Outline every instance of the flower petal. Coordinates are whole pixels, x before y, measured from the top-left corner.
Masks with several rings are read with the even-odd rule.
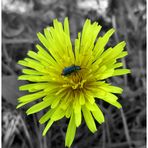
[[[56,109],[51,109],[43,115],[40,119],[39,121],[41,125],[42,124],[49,120],[54,112],[55,112]]]
[[[84,116],[85,121],[90,131],[94,133],[95,132],[97,131],[95,123],[93,118],[89,110],[83,105],[82,107],[82,111]]]
[[[116,69],[113,74],[113,76],[117,76],[127,74],[132,72],[128,69]]]
[[[43,109],[47,108],[51,103],[46,101],[42,101],[42,102],[36,104],[29,108],[26,113],[28,114],[26,115],[28,115],[41,111]]]
[[[54,121],[53,120],[49,120],[49,121],[46,126],[44,130],[42,135],[45,136],[47,132],[53,123]]]
[[[66,118],[69,118],[71,116],[73,109],[71,106],[71,105],[70,103],[66,111],[66,116],[65,114]]]
[[[96,109],[95,111],[92,111],[92,113],[94,117],[98,122],[99,123],[101,124],[105,121],[104,116],[102,112],[98,106],[96,105],[98,104],[94,104],[94,105]]]
[[[62,98],[55,98],[52,103],[51,105],[51,109],[52,108],[58,107],[57,106],[59,103],[61,99]]]
[[[72,113],[69,124],[68,123],[68,127],[66,133],[65,146],[70,147],[74,139],[76,131],[76,127],[75,122],[74,113]]]
[[[77,127],[79,127],[81,123],[82,118],[81,109],[80,111],[75,113],[75,123]]]
[[[43,75],[43,73],[32,69],[24,69],[21,71],[25,74],[30,75],[39,75],[37,76],[42,75]]]
[[[19,102],[25,102],[23,103],[27,102],[28,102],[28,103],[38,99],[46,95],[46,92],[40,91],[42,92],[39,92],[31,94],[26,95],[19,98],[18,99]]]
[[[102,60],[103,64],[104,64],[109,61],[113,59],[116,59],[122,52],[123,51],[126,44],[123,40],[122,42],[118,43],[114,48],[110,48],[105,51],[101,56],[100,58],[104,59]]]
[[[93,51],[93,56],[94,54],[95,59],[99,59],[97,58],[103,53],[105,45],[106,45],[108,41],[111,36],[115,31],[114,29],[110,29],[108,32],[107,31],[103,37],[99,37],[97,41]]]
[[[123,90],[123,89],[120,88],[116,86],[112,86],[106,83],[102,85],[97,88],[102,89],[108,92],[121,94]]]
[[[67,35],[70,36],[69,25],[68,18],[66,17],[64,21],[64,30]]]
[[[28,90],[30,92],[34,92],[44,89],[48,87],[49,83],[37,83],[33,84],[29,84],[23,85],[19,87],[20,88],[18,89],[23,91],[24,90]]]
[[[83,93],[81,92],[80,91],[79,100],[80,105],[84,105],[85,103],[85,98]]]
[[[64,117],[65,113],[64,109],[63,111],[60,107],[58,107],[51,117],[52,120],[55,121],[56,121]]]
[[[44,82],[51,81],[51,78],[48,76],[44,75],[40,76],[30,75],[22,75],[18,77],[18,80],[27,80],[31,82]]]

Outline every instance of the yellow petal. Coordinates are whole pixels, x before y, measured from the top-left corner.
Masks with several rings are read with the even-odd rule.
[[[51,118],[53,121],[56,121],[64,117],[65,113],[64,109],[63,111],[60,107],[58,108],[57,109],[53,114]]]
[[[84,116],[85,121],[90,131],[94,133],[95,132],[97,131],[95,123],[93,118],[89,110],[83,105],[82,107],[82,111]]]
[[[70,147],[71,146],[75,136],[76,131],[76,127],[75,122],[74,113],[73,113],[70,119],[70,121],[68,125],[68,127],[66,133],[65,146]]]
[[[69,25],[68,18],[66,17],[64,21],[64,30],[67,35],[70,36]]]
[[[46,82],[51,80],[51,78],[50,77],[45,75],[44,77],[44,75],[42,76],[28,75],[22,75],[18,77],[18,80],[27,80],[33,82]]]
[[[116,69],[113,74],[113,76],[117,76],[127,74],[132,72],[128,69]]]
[[[81,116],[81,112],[77,113],[75,113],[75,123],[78,128],[80,126],[82,117]]]
[[[127,54],[128,56],[128,52],[127,51],[123,51],[117,58],[122,58],[126,56]]]
[[[41,90],[47,88],[49,84],[47,83],[37,83],[33,84],[29,84],[23,85],[19,87],[19,90],[28,90],[29,92],[33,92]]]
[[[49,103],[46,101],[47,102],[43,101],[41,102],[36,104],[29,108],[26,113],[28,114],[26,115],[29,115],[40,111],[46,108],[51,104]]]
[[[46,93],[42,91],[40,92],[35,93],[31,94],[28,94],[19,98],[18,99],[19,102],[25,102],[23,103],[27,102],[28,102],[28,103],[41,98],[42,97],[46,95]]]
[[[107,96],[103,98],[99,98],[101,99],[116,107],[120,109],[122,107],[120,103],[116,101],[113,97],[111,98],[108,96]]]
[[[24,69],[21,71],[25,74],[32,75],[43,75],[43,73],[35,70],[29,69]]]
[[[39,121],[41,125],[42,124],[49,120],[54,112],[55,112],[56,109],[51,109],[43,115],[40,119]]]
[[[122,62],[119,62],[115,64],[114,63],[113,68],[118,68],[124,65],[123,64]]]
[[[123,89],[120,88],[116,86],[112,86],[107,84],[108,85],[104,85],[97,87],[100,89],[102,89],[108,92],[116,93],[121,94],[123,90]]]
[[[38,31],[37,35],[42,44],[48,49],[50,49],[50,47],[49,43],[45,37],[44,35],[39,32]]]
[[[51,105],[51,109],[52,108],[58,107],[57,106],[59,103],[61,99],[59,98],[55,98],[57,99],[54,99]]]
[[[18,104],[16,108],[18,109],[19,108],[29,103],[30,102],[26,102]]]
[[[54,60],[50,54],[51,53],[49,53],[42,48],[38,43],[36,46],[36,48],[39,50],[38,53],[41,57],[43,57],[44,60],[48,62],[54,66],[56,65],[57,67],[58,65],[55,60]]]
[[[96,105],[98,104],[94,104],[94,105],[96,109],[95,111],[92,111],[92,113],[94,117],[98,122],[99,123],[101,124],[105,121],[104,116],[102,112],[98,106]]]
[[[95,46],[93,52],[95,59],[99,59],[98,58],[102,53],[104,50],[104,48],[108,41],[111,36],[115,31],[114,29],[110,29],[108,32],[107,31],[103,37],[99,37]]]
[[[83,92],[82,94],[80,91],[79,100],[80,105],[84,105],[85,103],[85,98],[83,94]]]
[[[73,109],[70,104],[69,105],[66,111],[66,116],[65,114],[66,118],[69,118],[70,117],[73,110]]]
[[[49,121],[46,126],[44,130],[42,135],[45,136],[47,132],[53,123],[54,121],[53,120],[49,120]]]

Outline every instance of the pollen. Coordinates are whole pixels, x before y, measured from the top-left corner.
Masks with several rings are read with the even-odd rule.
[[[85,87],[86,81],[88,81],[84,79],[82,71],[78,71],[80,72],[75,72],[68,76],[66,76],[66,79],[63,75],[62,77],[64,78],[65,82],[67,82],[67,83],[62,85],[62,87],[67,88],[72,88],[72,90],[80,90]]]

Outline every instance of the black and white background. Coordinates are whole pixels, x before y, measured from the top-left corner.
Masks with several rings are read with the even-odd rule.
[[[125,67],[131,69],[132,73],[121,77],[115,77],[109,80],[113,84],[122,87],[124,90],[123,94],[118,97],[123,107],[121,111],[112,106],[100,101],[100,105],[102,105],[106,122],[101,125],[97,124],[98,131],[94,134],[90,132],[83,121],[81,125],[77,130],[76,136],[72,148],[146,148],[146,0],[2,0],[2,82],[2,148],[64,148],[65,134],[67,126],[68,120],[64,119],[55,123],[51,128],[45,137],[42,137],[42,133],[44,126],[39,124],[38,121],[43,112],[33,115],[27,116],[25,113],[26,107],[16,110],[17,98],[25,93],[18,91],[18,87],[24,83],[24,82],[17,81],[17,76],[21,74],[22,67],[16,63],[17,61],[24,58],[28,50],[35,49],[35,44],[38,42],[36,33],[40,31],[42,32],[44,27],[51,25],[54,18],[63,21],[66,16],[68,16],[70,23],[71,34],[72,42],[76,37],[78,32],[81,31],[83,24],[86,18],[99,22],[103,26],[100,34],[104,34],[109,28],[114,27],[117,32],[113,35],[108,43],[108,46],[113,46],[120,41],[125,40],[127,44],[126,49],[129,54],[123,61]]]

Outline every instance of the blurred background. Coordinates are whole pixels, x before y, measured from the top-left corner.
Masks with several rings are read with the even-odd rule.
[[[112,84],[122,87],[124,90],[123,94],[118,97],[124,109],[119,110],[110,105],[100,101],[100,105],[104,113],[106,121],[105,123],[101,125],[97,124],[98,130],[94,135],[87,128],[83,121],[82,125],[77,129],[77,133],[72,148],[146,148],[146,69],[146,0],[67,0],[2,0],[2,144],[3,148],[64,148],[65,134],[68,122],[65,118],[55,123],[50,129],[46,136],[42,138],[42,131],[45,125],[40,125],[38,122],[39,117],[44,113],[41,112],[34,115],[26,116],[25,112],[26,108],[16,110],[17,98],[25,93],[18,91],[18,87],[26,82],[17,81],[17,76],[21,74],[22,67],[16,63],[17,61],[24,58],[28,50],[35,49],[35,45],[38,41],[36,35],[36,33],[40,31],[42,32],[44,27],[51,25],[54,18],[58,18],[62,22],[67,15],[69,17],[72,42],[76,38],[77,32],[81,31],[84,22],[86,18],[96,21],[103,26],[101,34],[104,34],[109,28],[114,27],[116,32],[109,41],[108,46],[113,46],[120,41],[125,40],[127,44],[126,49],[129,54],[123,61],[124,63],[124,67],[131,69],[132,73],[123,77],[116,77],[109,80]]]

